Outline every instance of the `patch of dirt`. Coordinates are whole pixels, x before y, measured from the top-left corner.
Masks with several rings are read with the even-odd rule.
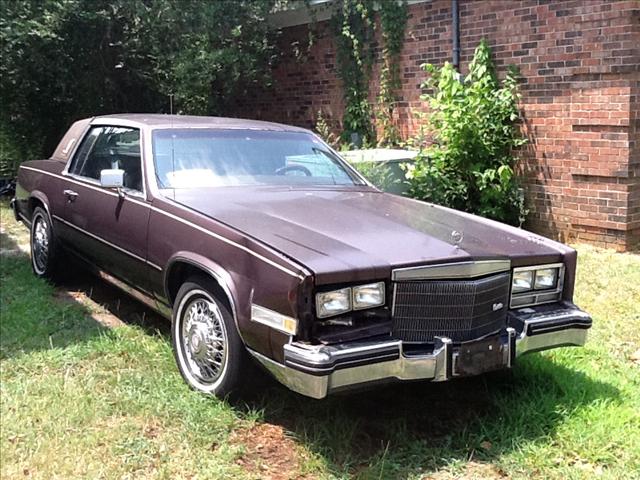
[[[635,364],[640,366],[640,349],[639,349],[632,354],[631,353],[630,359],[632,363],[636,363]]]
[[[298,447],[294,441],[286,435],[283,427],[267,423],[257,424],[250,428],[238,430],[231,435],[230,441],[235,444],[244,446],[245,450],[236,463],[251,473],[264,480],[297,480],[310,479],[310,477],[300,474],[300,461]]]
[[[21,255],[30,253],[30,247],[28,242],[21,238],[11,235],[7,230],[0,226],[0,255]]]
[[[142,432],[145,437],[149,439],[156,439],[162,432],[162,426],[160,422],[151,418],[151,421],[147,422],[143,428]]]
[[[121,319],[107,311],[99,304],[95,302],[83,292],[58,289],[54,295],[55,299],[59,302],[68,303],[77,303],[87,308],[91,312],[90,317],[99,324],[108,328],[114,328],[126,325]]]
[[[14,222],[13,218],[7,219],[3,218],[2,225],[0,225],[0,249],[3,254],[9,254],[11,255],[24,253],[29,254],[30,250],[29,241],[29,231],[22,223]]]
[[[125,323],[114,315],[107,313],[100,313],[96,314],[92,314],[91,317],[92,319],[101,325],[108,328],[115,328],[120,327],[125,325]]]
[[[89,298],[84,292],[68,290],[64,288],[57,288],[54,294],[54,298],[57,302],[73,304],[77,303],[89,309],[93,312],[100,312],[105,309],[103,309]]]
[[[422,478],[422,480],[501,480],[509,477],[494,465],[472,461],[470,461],[465,466],[462,472],[453,473],[453,472],[444,470],[430,474]]]

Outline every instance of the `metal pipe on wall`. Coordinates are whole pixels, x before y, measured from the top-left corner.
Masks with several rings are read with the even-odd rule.
[[[460,57],[460,40],[459,17],[459,5],[458,0],[452,0],[451,4],[452,6],[452,62],[455,69],[459,71]]]

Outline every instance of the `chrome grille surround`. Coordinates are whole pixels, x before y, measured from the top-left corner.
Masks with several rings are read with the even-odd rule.
[[[392,315],[392,336],[407,343],[432,343],[436,337],[448,337],[454,342],[464,342],[477,339],[506,328],[506,316],[508,308],[511,277],[509,261],[484,261],[481,269],[476,266],[461,267],[457,264],[451,264],[455,272],[464,271],[469,273],[469,278],[461,278],[463,275],[452,275],[448,278],[443,278],[443,265],[436,266],[437,275],[429,278],[429,267],[424,267],[420,276],[415,275],[413,270],[409,281],[398,281],[399,276],[395,275]]]

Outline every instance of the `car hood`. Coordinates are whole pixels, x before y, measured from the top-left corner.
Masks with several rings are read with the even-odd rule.
[[[359,279],[386,278],[391,268],[466,260],[510,258],[513,265],[560,260],[565,246],[526,231],[462,212],[386,193],[367,187],[301,189],[277,187],[226,187],[217,189],[175,190],[174,201],[243,232],[302,264],[313,272],[318,283],[334,283]]]

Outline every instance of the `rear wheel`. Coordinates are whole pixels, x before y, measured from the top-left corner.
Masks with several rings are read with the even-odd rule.
[[[248,360],[246,350],[240,338],[231,314],[225,302],[215,296],[215,284],[207,278],[196,277],[190,279],[181,286],[174,304],[172,328],[172,342],[174,354],[180,373],[189,386],[196,390],[222,398],[240,389],[242,375],[246,372]]]
[[[35,274],[39,277],[51,280],[55,279],[59,274],[58,261],[61,255],[53,229],[47,213],[42,207],[36,207],[33,212],[30,233],[31,259],[32,268]]]

